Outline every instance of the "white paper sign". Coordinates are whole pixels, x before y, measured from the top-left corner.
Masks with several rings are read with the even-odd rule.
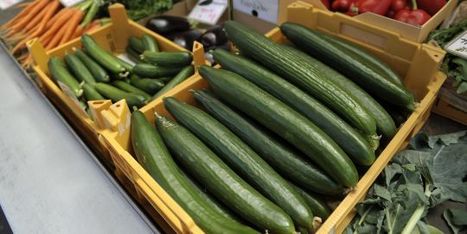
[[[70,7],[75,5],[84,1],[85,0],[60,0],[61,4],[65,6],[66,7]]]
[[[279,11],[279,0],[233,0],[233,7],[234,9],[247,14],[255,16],[261,19],[275,24],[277,22]]]
[[[205,24],[214,25],[216,24],[227,8],[228,2],[227,4],[227,0],[213,0],[212,3],[205,5],[201,5],[199,4],[203,4],[204,0],[200,0],[190,13],[188,16],[189,19],[195,20]]]
[[[16,4],[25,1],[23,0],[0,0],[0,9],[2,9],[3,10],[8,8]]]
[[[450,42],[445,46],[445,50],[450,53],[457,56],[467,59],[467,31],[464,32],[460,34],[460,35]]]

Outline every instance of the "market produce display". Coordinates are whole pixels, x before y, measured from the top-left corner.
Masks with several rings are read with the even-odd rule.
[[[69,94],[81,101],[83,107],[86,107],[85,101],[109,99],[115,102],[125,99],[130,107],[141,107],[149,101],[160,96],[186,79],[194,73],[194,69],[191,65],[192,59],[191,53],[187,52],[159,52],[157,43],[150,35],[144,35],[140,38],[130,37],[129,50],[136,50],[132,44],[131,41],[135,41],[142,47],[137,49],[143,53],[135,52],[139,58],[137,62],[144,61],[148,63],[139,63],[133,65],[107,51],[97,44],[95,40],[90,36],[86,34],[81,37],[82,49],[75,48],[72,52],[67,53],[64,57],[64,63],[59,57],[52,57],[48,64],[50,73],[53,79],[58,82],[62,89],[71,90]]]

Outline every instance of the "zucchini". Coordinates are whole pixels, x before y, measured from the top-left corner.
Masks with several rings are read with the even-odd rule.
[[[194,70],[193,66],[188,66],[184,68],[172,79],[161,89],[152,97],[152,99],[156,99],[182,82],[192,75],[193,75],[194,71]],[[158,79],[159,81],[162,79]]]
[[[145,50],[142,42],[141,39],[138,38],[133,36],[130,36],[128,41],[128,45],[127,50],[128,48],[130,49],[136,52],[138,53],[136,54],[142,54],[144,51]]]
[[[301,154],[287,145],[278,140],[268,131],[245,117],[234,111],[207,92],[208,91],[194,90],[193,94],[195,98],[207,111],[211,115],[227,127],[246,143],[254,150],[266,161],[283,176],[288,179],[307,189],[321,194],[332,195],[336,195],[343,194],[343,187],[332,180],[318,168],[304,160]]]
[[[94,84],[97,82],[96,81],[91,73],[88,69],[75,54],[66,54],[64,57],[66,63],[68,68],[69,68],[78,80],[83,81],[89,84]]]
[[[112,54],[105,50],[97,44],[91,36],[84,34],[81,38],[81,42],[86,51],[95,61],[114,74],[118,74],[120,77],[124,77],[128,76],[126,68],[121,64],[119,59]]]
[[[138,75],[143,77],[156,78],[175,75],[182,69],[179,67],[162,67],[150,64],[142,63],[137,63],[133,68],[133,72]]]
[[[116,81],[112,82],[112,85],[124,91],[135,94],[143,96],[146,100],[149,100],[151,97],[151,95],[150,95],[144,91],[136,87],[135,87],[128,83],[127,82],[118,80],[119,81]]]
[[[246,55],[252,58],[285,79],[290,81],[316,98],[332,109],[345,119],[350,122],[352,126],[362,131],[365,135],[376,136],[376,125],[375,121],[363,107],[349,94],[328,80],[327,77],[339,75],[338,73],[317,60],[295,49],[274,43],[264,36],[243,25],[233,21],[229,21],[225,23],[224,27],[230,40],[240,49],[241,53]]]
[[[117,58],[122,66],[126,68],[125,69],[129,72],[132,72],[133,68],[134,65],[133,65],[121,58],[117,57]]]
[[[317,31],[309,29],[300,25],[292,23],[285,23],[280,26],[282,33],[298,47],[317,58],[338,71],[360,85],[373,95],[395,105],[399,105],[405,107],[410,110],[414,110],[414,97],[409,91],[402,86],[390,81],[370,65],[361,61],[361,55],[358,60],[350,53],[344,53],[340,46],[335,45],[326,37],[322,37],[323,34]]]
[[[136,51],[129,47],[127,47],[126,50],[127,55],[133,62],[137,63],[141,63],[144,62],[140,59],[140,55]]]
[[[161,186],[194,220],[206,233],[257,233],[256,231],[233,220],[225,217],[211,207],[200,195],[199,191],[193,186],[185,175],[183,175],[166,148],[161,137],[157,131],[146,119],[143,113],[137,110],[132,113],[131,120],[131,140],[136,157],[141,164],[149,173]]]
[[[141,41],[145,52],[146,51],[159,52],[159,47],[157,41],[152,37],[146,34],[142,36]]]
[[[136,75],[132,75],[130,79],[130,84],[142,90],[151,95],[153,95],[164,87],[164,83],[160,81],[155,79],[141,78],[137,77]]]
[[[288,182],[284,179],[247,145],[228,129],[215,119],[203,111],[193,106],[183,103],[172,97],[168,97],[163,99],[165,107],[177,121],[188,129],[209,147],[229,166],[251,185],[257,189],[264,195],[290,215],[296,226],[312,231],[313,229],[313,215],[310,209],[306,204],[303,198],[292,188]]]
[[[83,91],[85,99],[88,101],[97,100],[104,100],[105,98],[100,94],[99,93],[94,87],[95,86],[89,85],[91,84],[84,83],[82,86]]]
[[[358,132],[330,110],[315,99],[311,97],[301,90],[283,79],[252,61],[243,57],[232,54],[224,50],[215,50],[213,53],[215,60],[225,69],[236,73],[260,87],[299,112],[309,119],[314,123],[335,141],[352,159],[356,163],[362,165],[370,165],[375,161],[375,156],[374,152],[364,137]]]
[[[305,200],[308,205],[312,210],[315,215],[316,216],[320,217],[322,220],[326,220],[329,216],[331,214],[331,210],[327,204],[322,200],[320,199],[318,195],[307,192],[300,188],[300,187],[293,185],[296,190],[300,193]]]
[[[313,123],[282,102],[237,74],[225,70],[212,68],[205,66],[201,66],[199,70],[203,78],[207,80],[213,90],[221,99],[240,110],[282,137],[299,149],[324,170],[330,176],[337,182],[349,187],[355,186],[358,180],[358,174],[354,164],[336,143]]]
[[[159,52],[145,51],[140,57],[142,60],[148,63],[160,66],[164,66],[181,67],[190,65],[192,62],[192,57],[191,53],[187,52]]]
[[[160,78],[155,79],[164,83],[168,82],[174,78],[175,77],[164,77]],[[182,71],[179,72],[179,73],[180,74]]]
[[[294,233],[294,226],[292,221],[288,215],[281,209],[262,195],[242,179],[219,158],[205,145],[189,131],[183,127],[163,117],[158,116],[156,125],[165,143],[173,153],[175,160],[189,170],[190,174],[194,175],[199,182],[206,186],[209,192],[231,209],[250,223],[254,224],[264,232],[266,230],[273,233]]]
[[[48,63],[48,67],[51,75],[57,82],[61,83],[69,88],[72,93],[69,95],[75,95],[73,96],[79,97],[82,95],[83,91],[80,86],[80,85],[76,79],[69,72],[66,68],[64,63],[57,57],[53,57],[49,59]]]
[[[82,61],[89,70],[97,82],[108,82],[110,81],[110,77],[106,71],[105,69],[104,69],[90,57],[80,49],[76,49],[75,51],[75,55]]]
[[[110,85],[103,83],[96,83],[95,88],[101,95],[112,100],[113,102],[117,102],[123,99],[125,99],[127,103],[130,108],[134,106],[139,107],[143,106],[144,105],[146,100],[143,96],[126,92]]]

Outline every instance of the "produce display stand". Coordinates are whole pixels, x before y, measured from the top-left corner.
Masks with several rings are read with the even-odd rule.
[[[455,104],[458,104],[456,103],[462,104],[465,106],[467,102],[464,100],[462,100],[458,97],[453,97],[450,99],[444,95],[440,95],[437,100],[435,105],[433,108],[433,112],[442,116],[453,120],[464,125],[467,125],[467,112],[463,109]],[[454,100],[451,99],[456,99]],[[458,100],[457,102],[455,101]]]
[[[363,199],[370,187],[387,164],[396,153],[407,145],[410,138],[420,130],[430,115],[431,108],[442,85],[447,76],[437,70],[444,56],[444,50],[425,44],[416,43],[403,38],[392,32],[362,22],[346,16],[319,9],[302,2],[295,2],[288,7],[288,21],[302,24],[308,27],[329,33],[353,42],[367,49],[380,59],[388,64],[403,77],[404,83],[416,96],[418,103],[417,108],[400,127],[397,133],[380,154],[375,162],[361,178],[354,190],[347,195],[320,228],[317,233],[341,233],[354,216],[354,208],[359,201]],[[177,233],[201,232],[199,228],[180,206],[169,196],[135,159],[129,139],[119,137],[122,133],[105,129],[101,134],[116,167],[134,186],[141,199],[146,201],[152,205]],[[195,77],[167,93],[167,96],[174,96],[181,101],[197,105],[189,90],[196,89],[208,88],[208,83],[197,74]],[[153,101],[141,109],[150,122],[154,123],[154,112],[164,115],[168,115],[160,98]],[[360,41],[360,37],[353,36],[361,33],[384,39],[384,44],[373,44],[367,41]],[[279,29],[275,28],[266,35],[276,42],[285,43],[286,39],[281,33]],[[130,112],[127,110],[120,110],[123,115]],[[110,119],[107,121],[118,122],[118,119]]]

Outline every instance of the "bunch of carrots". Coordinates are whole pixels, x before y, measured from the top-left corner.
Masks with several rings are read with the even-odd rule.
[[[26,43],[32,39],[37,38],[48,51],[85,34],[93,31],[109,21],[106,19],[94,19],[102,3],[100,0],[87,0],[71,7],[63,7],[58,0],[33,0],[33,1],[18,5],[18,7],[23,8],[15,17],[0,27],[0,35],[11,47],[11,53],[16,56],[24,67],[29,67],[32,63],[32,58],[27,51]]]

